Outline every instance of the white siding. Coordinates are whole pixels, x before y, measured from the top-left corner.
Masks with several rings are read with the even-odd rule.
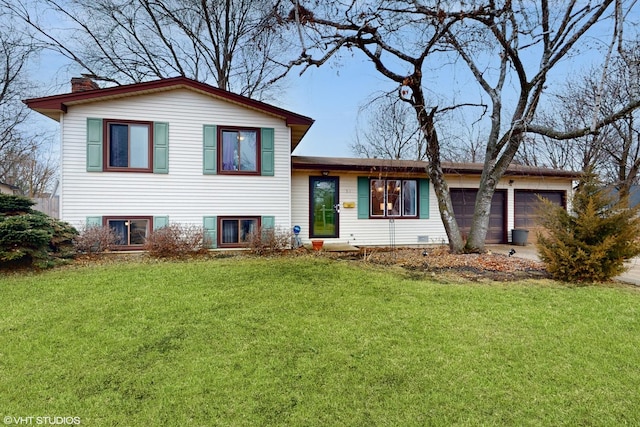
[[[409,245],[421,245],[432,244],[439,244],[449,242],[440,216],[436,196],[431,184],[429,190],[429,219],[395,219],[392,223],[387,219],[357,219],[357,177],[364,174],[330,172],[332,177],[338,175],[340,192],[339,199],[341,206],[346,202],[354,202],[356,206],[352,208],[342,208],[339,217],[340,236],[336,239],[323,239],[328,243],[333,242],[348,243],[354,245],[390,246],[394,242],[396,246]],[[499,183],[498,189],[507,189],[507,224],[509,236],[514,223],[514,189],[545,190],[566,190],[569,199],[571,195],[571,181],[564,179],[542,178],[544,177],[514,178],[506,177]],[[293,224],[301,225],[302,229],[300,236],[303,242],[309,242],[309,177],[314,172],[293,171],[292,196],[293,200],[292,217]],[[467,176],[448,176],[447,181],[451,188],[477,188],[479,177]],[[424,178],[424,176],[415,176],[412,178]],[[392,236],[396,237],[392,243]]]
[[[395,245],[418,245],[417,236],[428,236],[429,243],[441,243],[447,240],[445,231],[440,218],[435,195],[430,185],[429,219],[395,219],[392,223],[387,219],[358,219],[357,194],[357,177],[363,174],[341,174],[339,184],[340,191],[339,200],[341,207],[339,218],[340,237],[336,239],[323,239],[328,243],[332,241],[357,245],[387,246],[392,244],[392,236],[395,234]],[[293,207],[292,216],[293,223],[301,226],[302,230],[300,236],[303,242],[309,242],[309,173],[294,171],[292,186]],[[355,203],[355,208],[344,208],[344,202],[351,202]],[[395,225],[395,233],[391,232]],[[338,175],[332,172],[332,176]]]
[[[70,107],[64,118],[63,133],[61,200],[61,218],[75,225],[83,224],[87,216],[125,215],[162,216],[168,215],[171,222],[202,224],[203,216],[249,215],[254,216],[276,216],[276,226],[290,227],[290,132],[283,120],[240,106],[185,89],[170,91]],[[87,117],[169,122],[169,174],[113,172],[86,172],[86,121]],[[275,129],[275,176],[203,175],[203,128],[205,124],[251,127],[269,127]]]

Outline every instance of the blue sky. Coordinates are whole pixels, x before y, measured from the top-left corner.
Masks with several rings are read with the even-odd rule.
[[[318,68],[308,69],[302,76],[298,76],[299,71],[294,71],[290,78],[291,84],[284,98],[280,102],[279,106],[313,118],[315,122],[294,154],[299,155],[345,157],[355,157],[349,148],[355,141],[359,109],[377,92],[394,89],[394,84],[376,72],[372,64],[364,60],[348,59],[339,67],[328,65]]]
[[[322,67],[308,69],[301,77],[298,70],[294,70],[287,78],[287,85],[282,97],[268,102],[274,105],[313,118],[315,122],[293,154],[311,156],[354,157],[349,147],[354,142],[359,109],[373,93],[394,88],[393,84],[377,73],[371,64],[365,61],[350,58],[337,65],[326,65]],[[70,79],[80,75],[80,71],[74,72],[65,67],[67,61],[50,53],[44,55],[32,68],[32,75],[41,82],[41,92],[29,95],[36,97],[68,92],[70,88]],[[55,129],[58,124],[43,116],[35,114],[31,118],[34,125]]]
[[[316,121],[293,154],[299,155],[343,157],[353,157],[350,147],[355,141],[359,109],[377,92],[393,90],[395,85],[376,71],[371,63],[366,60],[363,55],[343,53],[341,58],[319,67],[309,68],[303,75],[299,76],[300,69],[291,71],[287,79],[288,85],[281,98],[269,102],[275,105],[312,118]],[[33,76],[42,81],[42,92],[29,96],[40,96],[70,91],[70,78],[79,75],[79,71],[74,72],[65,67],[67,61],[50,53],[42,56],[38,63],[33,67]],[[425,76],[425,86],[433,87],[441,90],[445,86],[456,85],[456,91],[443,91],[457,98],[466,96],[472,91],[477,94],[479,90],[476,83],[469,80],[469,76],[462,72],[448,72],[443,69],[438,73]],[[582,68],[576,64],[572,67],[567,63],[559,67],[560,79],[555,81],[556,85],[563,80],[563,75],[574,73]],[[48,119],[33,115],[34,125],[41,125],[55,129],[58,124]],[[583,63],[589,56],[592,61],[595,56],[587,54],[578,61]],[[610,38],[609,34],[602,34],[602,41],[608,42]]]

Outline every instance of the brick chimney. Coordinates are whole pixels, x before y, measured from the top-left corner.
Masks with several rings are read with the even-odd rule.
[[[98,89],[100,88],[97,83],[94,82],[89,75],[82,75],[82,77],[73,77],[71,80],[71,91],[72,93]]]

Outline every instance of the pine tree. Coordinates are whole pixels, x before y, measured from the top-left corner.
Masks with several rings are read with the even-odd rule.
[[[33,202],[25,197],[4,194],[0,194],[0,269],[5,268],[33,266],[41,268],[54,265],[58,259],[73,256],[72,239],[77,235],[77,231],[69,224],[50,217],[43,213],[31,209]]]
[[[539,213],[540,224],[545,230],[537,235],[537,249],[542,260],[553,277],[559,280],[571,282],[600,282],[609,280],[626,270],[624,262],[640,254],[640,219],[638,215],[640,207],[629,208],[626,200],[618,200],[592,176],[588,175],[580,183],[574,195],[570,212],[542,199],[542,208]]]

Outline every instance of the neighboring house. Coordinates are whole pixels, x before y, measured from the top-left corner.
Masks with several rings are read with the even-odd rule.
[[[2,182],[0,182],[0,193],[15,195],[20,195],[21,193],[19,187]]]
[[[120,236],[122,249],[140,249],[146,235],[170,222],[202,225],[216,248],[241,247],[248,233],[260,227],[277,227],[286,231],[299,224],[303,243],[314,239],[358,245],[410,245],[446,242],[446,235],[439,214],[435,194],[426,176],[424,162],[371,159],[351,159],[292,156],[293,151],[314,122],[310,118],[182,77],[102,89],[86,78],[72,79],[72,93],[26,100],[28,107],[61,122],[61,141],[60,218],[76,226],[100,224],[112,227]],[[534,206],[538,193],[565,206],[576,175],[565,171],[512,166],[499,185],[494,198],[487,243],[507,243],[513,228],[532,227]],[[445,167],[458,220],[463,230],[468,229],[482,165],[452,164]]]

